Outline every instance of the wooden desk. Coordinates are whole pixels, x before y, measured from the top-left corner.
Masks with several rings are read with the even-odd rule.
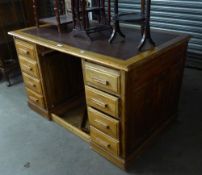
[[[127,36],[125,42],[115,42],[111,45],[107,43],[107,40],[99,36],[92,42],[72,37],[71,30],[58,35],[56,28],[49,26],[44,26],[38,30],[31,28],[10,32],[9,34],[14,36],[16,46],[27,92],[29,106],[37,112],[61,125],[90,143],[93,149],[106,158],[122,168],[127,168],[132,159],[136,158],[151,141],[173,118],[177,113],[177,108],[183,74],[187,45],[189,38],[188,36],[174,33],[167,33],[153,30],[152,34],[157,46],[155,49],[139,53],[136,48],[140,38],[139,33],[131,29],[124,29]],[[81,117],[85,112],[87,108],[89,122],[90,134],[83,132],[79,127],[81,121]]]

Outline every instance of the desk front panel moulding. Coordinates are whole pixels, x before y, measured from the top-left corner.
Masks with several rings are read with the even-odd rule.
[[[29,43],[18,39],[15,40],[15,41],[17,52],[18,54],[34,60],[37,60],[36,50],[34,44]]]
[[[88,105],[97,109],[116,118],[119,118],[119,98],[116,97],[99,90],[96,89],[85,85],[86,101]]]
[[[119,130],[120,122],[118,120],[111,118],[113,117],[107,116],[107,115],[100,112],[90,107],[88,107],[88,113],[89,123],[93,126],[97,128],[103,132],[115,138],[119,139]]]
[[[85,69],[84,73],[84,77],[87,84],[97,87],[99,89],[101,89],[110,93],[119,95],[121,90],[120,87],[121,83],[120,81],[121,77],[120,75],[120,71],[112,69],[102,66],[88,62],[84,62],[83,69]]]
[[[41,106],[39,107],[44,108],[45,107],[44,103],[44,99],[43,96],[36,93],[28,88],[26,88],[27,93],[28,97],[29,100],[35,104]]]
[[[31,76],[36,77],[34,78],[38,78],[40,77],[39,73],[38,66],[37,62],[34,60],[27,59],[26,57],[20,55],[18,56],[21,67],[21,69],[24,73],[25,72]]]

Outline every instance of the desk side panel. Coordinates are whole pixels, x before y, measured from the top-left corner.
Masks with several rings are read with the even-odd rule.
[[[143,64],[141,64],[136,68],[128,72],[126,76],[126,83],[125,110],[125,134],[123,138],[125,138],[125,150],[126,158],[129,158],[137,149],[140,146],[162,125],[172,116],[177,113],[178,102],[180,93],[180,89],[182,81],[183,76],[184,64],[186,56],[187,42],[178,45],[174,48],[169,49],[164,53]]]

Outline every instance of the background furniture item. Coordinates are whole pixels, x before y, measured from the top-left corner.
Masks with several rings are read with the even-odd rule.
[[[33,7],[35,22],[38,29],[39,27],[39,22],[45,23],[47,24],[51,24],[57,26],[57,29],[60,34],[62,32],[61,25],[71,23],[72,21],[72,16],[68,13],[66,12],[65,1],[66,0],[56,0],[48,1],[49,5],[49,8],[51,8],[51,2],[53,2],[54,16],[44,18],[40,18],[40,13],[39,15],[40,9],[40,0],[33,0]]]
[[[87,0],[72,0],[71,2],[72,6],[73,26],[73,31],[75,36],[77,35],[81,35],[87,37],[87,38],[90,37],[90,34],[103,31],[106,30],[111,30],[110,22],[111,18],[110,13],[110,0],[108,0],[108,12],[106,16],[105,5],[105,0],[92,0],[90,5]],[[91,14],[93,19],[90,19],[89,16],[90,12]]]
[[[187,44],[190,36],[153,30],[153,34],[156,39],[157,49],[153,51],[138,52],[135,48],[139,43],[139,30],[121,28],[131,39],[124,42],[113,43],[113,47],[104,40],[96,40],[88,44],[80,38],[75,38],[71,32],[62,33],[59,37],[56,30],[49,26],[37,29],[35,28],[30,28],[20,31],[10,32],[14,37],[28,98],[28,103],[31,108],[44,116],[69,130],[91,144],[91,147],[100,154],[121,168],[127,168],[133,159],[137,158],[144,148],[148,146],[155,137],[176,116],[186,54]],[[89,134],[81,129],[82,120],[87,108],[88,123],[90,130]],[[52,35],[47,36],[47,31]],[[47,52],[52,49],[55,52]]]
[[[8,83],[7,87],[8,85],[8,87],[12,85],[10,78],[11,72],[12,74],[16,73],[17,69],[19,69],[19,65],[16,59],[5,59],[1,57],[0,58],[0,72],[4,75],[5,79]]]
[[[151,4],[151,0],[141,0],[140,5],[141,3],[141,12],[139,13],[119,13],[118,6],[118,0],[115,0],[114,3],[114,15],[113,19],[114,23],[113,31],[109,40],[110,43],[114,40],[117,34],[118,34],[124,38],[125,38],[125,36],[122,32],[120,28],[119,22],[131,23],[132,24],[140,24],[141,26],[141,30],[142,38],[138,47],[139,50],[143,49],[142,48],[146,43],[148,41],[150,45],[155,46],[155,44],[151,37],[150,30],[150,16]],[[146,7],[145,9],[145,5],[146,3]]]
[[[8,82],[8,86],[12,85],[11,84],[10,79],[10,74],[13,74],[14,77],[18,71],[15,70],[19,67],[18,66],[17,56],[16,52],[12,37],[8,36],[7,33],[9,31],[14,30],[25,27],[31,24],[31,21],[28,20],[32,17],[28,15],[27,11],[31,10],[30,9],[30,5],[27,1],[21,0],[14,0],[16,1],[10,0],[3,0],[5,1],[0,1],[0,70],[3,74],[5,78]],[[26,9],[25,5],[27,5]]]
[[[201,35],[202,31],[202,1],[196,0],[189,1],[181,0],[174,1],[164,0],[152,0],[151,10],[151,28],[168,31],[178,32],[188,34],[192,36],[192,37],[189,43],[188,52],[187,66],[193,67],[197,68],[202,69],[202,39]],[[121,0],[119,4],[119,12],[139,12],[139,0]]]

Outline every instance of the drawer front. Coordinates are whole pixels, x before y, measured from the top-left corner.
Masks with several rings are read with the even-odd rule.
[[[23,73],[23,76],[24,82],[26,86],[27,87],[32,90],[40,94],[42,94],[42,91],[41,84],[40,80],[33,78],[27,74],[25,73]]]
[[[86,92],[86,96],[87,104],[90,106],[100,110],[101,111],[110,115],[118,118],[118,107],[119,102],[118,98],[103,92],[95,89],[88,86],[85,86]]]
[[[18,54],[18,55],[22,55],[33,59],[36,59],[35,49],[34,45],[31,44],[17,39],[15,41],[16,47]]]
[[[39,78],[39,73],[38,69],[37,62],[33,60],[30,60],[24,57],[19,55],[19,58],[21,69],[23,72],[28,73],[28,74],[37,78]]]
[[[111,138],[113,137],[108,136],[102,132],[95,128],[91,126],[90,129],[91,141],[96,144],[100,146],[107,151],[117,156],[119,155],[119,141],[115,139]]]
[[[35,104],[43,108],[44,108],[44,100],[43,96],[40,95],[27,88],[26,89],[27,93],[29,101],[30,101]]]
[[[90,63],[85,62],[84,64],[85,74],[85,79],[87,83],[94,85],[103,89],[105,89],[119,94],[120,92],[120,72],[112,69],[97,65]]]
[[[94,109],[90,107],[88,107],[88,114],[90,125],[91,125],[105,133],[115,138],[118,138],[119,136],[119,121],[112,118]]]

